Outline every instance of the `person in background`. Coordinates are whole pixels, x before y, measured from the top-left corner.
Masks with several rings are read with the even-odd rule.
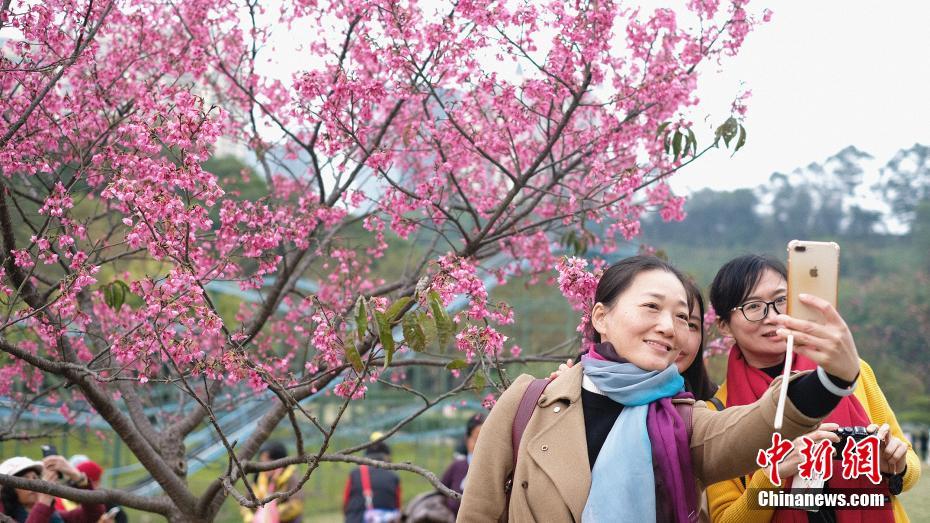
[[[400,521],[401,514],[402,498],[400,478],[395,472],[365,465],[361,465],[351,470],[345,486],[343,508],[346,523],[384,523]],[[380,441],[370,445],[365,452],[365,456],[373,460],[388,462],[391,460],[391,451],[386,443]],[[381,434],[375,433],[371,439],[379,439]]]
[[[814,441],[826,439],[837,442],[840,438],[832,431],[841,426],[869,426],[882,440],[881,471],[884,479],[878,487],[885,495],[891,495],[892,502],[882,509],[856,510],[837,510],[822,507],[819,511],[758,509],[749,498],[761,488],[777,488],[761,468],[753,474],[708,485],[707,492],[712,520],[718,522],[852,522],[909,521],[896,495],[914,485],[920,477],[920,460],[906,441],[893,412],[879,387],[871,367],[864,361],[858,360],[858,385],[853,394],[844,396],[819,429],[806,435]],[[734,341],[729,354],[726,379],[709,405],[725,410],[757,401],[784,368],[787,343],[777,335],[780,315],[786,313],[787,295],[787,271],[779,260],[752,254],[734,258],[719,270],[711,286],[710,298],[717,315],[719,329]],[[833,311],[822,324],[811,324],[808,329],[795,333],[796,343],[811,346],[824,346],[831,343],[855,344],[851,332],[839,314]],[[799,440],[795,440],[795,449],[778,465],[783,487],[790,485],[801,461]],[[836,465],[832,479],[826,483],[826,488],[874,488],[868,479],[844,480]],[[802,354],[794,354],[793,371],[813,369],[817,366]]]
[[[286,492],[297,486],[300,480],[297,473],[297,465],[290,465],[285,467],[257,473],[254,477],[253,489],[256,497],[260,499],[274,492]],[[303,490],[294,494],[285,501],[278,499],[260,508],[256,509],[241,507],[240,511],[245,523],[250,523],[256,519],[256,514],[262,514],[265,520],[264,513],[275,512],[280,523],[300,523],[303,513]],[[283,443],[273,440],[267,442],[260,451],[259,460],[264,462],[277,460],[287,457],[287,450]]]
[[[98,489],[103,473],[103,468],[98,464],[90,459],[85,455],[74,455],[69,459],[69,463],[86,476],[94,489]],[[98,523],[128,523],[128,518],[126,512],[116,505],[111,503],[105,504],[105,512],[98,521]],[[63,498],[57,498],[55,508],[60,512],[71,510],[79,506],[77,503]]]
[[[5,515],[20,523],[96,523],[104,512],[104,505],[84,503],[70,511],[58,511],[54,509],[55,500],[54,496],[33,491],[3,486],[0,489],[0,513]],[[41,463],[22,456],[10,458],[0,463],[0,474],[15,476],[31,480],[43,480],[57,484],[61,478],[66,478],[70,486],[92,490],[93,486],[86,475],[80,472],[61,456],[53,455],[44,458]]]
[[[469,466],[480,431],[485,419],[484,414],[478,413],[470,417],[467,421],[464,442],[466,452],[465,456],[457,458],[451,463],[442,476],[442,483],[447,487],[460,493],[464,492],[465,485]],[[446,498],[446,506],[455,514],[457,514],[460,506],[460,500],[450,498]]]
[[[694,299],[689,313],[688,330],[686,341],[682,346],[682,351],[676,359],[675,364],[685,381],[685,391],[693,393],[695,400],[708,400],[717,392],[717,385],[710,379],[705,364],[704,352],[705,348],[705,327],[704,323],[705,309],[705,303],[699,288],[693,280],[686,278],[685,285],[687,293]]]

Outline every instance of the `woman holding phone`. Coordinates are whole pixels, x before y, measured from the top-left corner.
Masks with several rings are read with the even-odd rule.
[[[54,509],[55,497],[51,495],[4,485],[0,489],[0,513],[20,523],[96,523],[104,512],[104,504],[83,503],[71,510],[59,512]],[[0,474],[18,477],[29,480],[43,480],[50,483],[58,483],[61,478],[66,478],[73,487],[92,490],[93,486],[86,475],[76,469],[60,455],[48,455],[41,462],[22,456],[12,457],[0,463]]]
[[[698,517],[698,486],[753,470],[757,451],[770,446],[779,380],[757,402],[716,413],[684,394],[684,382],[674,363],[686,342],[692,301],[686,289],[686,279],[672,266],[656,257],[636,256],[609,266],[598,283],[587,335],[596,347],[576,365],[551,382],[540,396],[516,449],[512,439],[513,419],[533,377],[522,374],[503,394],[482,427],[471,466],[473,475],[482,479],[467,484],[457,521],[693,521]],[[808,352],[811,359],[823,366],[825,373],[807,373],[790,379],[783,434],[790,438],[812,431],[839,400],[821,380],[832,380],[832,388],[853,381],[859,369],[855,345],[845,344]]]
[[[718,317],[718,328],[735,341],[729,352],[726,380],[717,391],[713,405],[725,410],[757,401],[784,369],[786,351],[785,328],[793,333],[798,353],[794,355],[793,371],[814,369],[817,365],[808,357],[820,351],[835,350],[839,346],[855,347],[852,334],[840,315],[830,304],[813,296],[799,295],[800,302],[820,310],[825,322],[819,324],[785,316],[787,301],[787,271],[779,261],[758,254],[736,257],[720,269],[711,286],[710,299]],[[845,396],[826,419],[827,423],[805,436],[814,441],[825,439],[840,441],[834,430],[841,426],[868,426],[882,441],[881,451],[882,491],[894,496],[914,485],[920,477],[920,461],[904,436],[868,364],[860,360],[858,382],[854,394]],[[774,488],[767,473],[760,469],[753,474],[708,485],[707,492],[712,522],[775,521],[909,521],[896,496],[886,510],[839,510],[821,509],[816,512],[762,509],[753,504],[749,489]],[[801,461],[800,440],[796,440],[794,451],[778,466],[783,485],[796,475]],[[844,480],[835,466],[836,472],[826,488],[873,488],[867,480]]]

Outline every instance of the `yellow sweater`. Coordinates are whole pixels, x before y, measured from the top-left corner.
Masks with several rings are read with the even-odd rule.
[[[739,522],[764,523],[771,521],[774,513],[774,509],[759,509],[751,505],[747,489],[770,489],[777,488],[769,480],[767,474],[760,469],[750,476],[745,477],[746,488],[740,478],[736,478],[712,484],[706,489],[712,522],[717,523]],[[916,484],[920,476],[921,463],[910,442],[906,440],[893,412],[879,386],[871,368],[865,361],[860,360],[860,375],[855,393],[872,422],[880,425],[887,422],[890,426],[892,435],[906,442],[908,446],[906,457],[907,470],[903,478],[903,488],[905,492]],[[910,521],[897,497],[892,497],[895,522],[905,523]],[[722,404],[726,406],[727,392],[726,382],[719,389],[715,396]],[[712,403],[708,402],[708,408],[716,408]]]
[[[294,465],[289,465],[275,477],[273,486],[270,477],[274,471],[265,471],[258,474],[258,480],[253,486],[253,491],[257,498],[261,499],[273,492],[283,492],[291,489],[300,480],[295,474],[298,468]],[[298,520],[302,516],[303,510],[302,492],[298,492],[286,501],[277,500],[277,508],[280,522],[284,523]],[[254,517],[254,509],[249,509],[245,507],[239,507],[244,523],[251,523]]]

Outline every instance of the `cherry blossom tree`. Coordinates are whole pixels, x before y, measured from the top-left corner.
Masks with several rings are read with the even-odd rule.
[[[157,483],[164,495],[149,498],[110,488],[90,491],[0,475],[0,483],[86,501],[111,501],[178,521],[210,521],[228,496],[251,508],[294,493],[283,492],[256,499],[247,473],[294,463],[308,464],[301,486],[325,461],[370,462],[354,454],[365,447],[330,448],[346,405],[365,397],[367,385],[391,370],[417,365],[448,367],[458,384],[436,398],[420,394],[424,407],[383,435],[386,439],[419,414],[453,393],[505,388],[503,326],[517,320],[508,304],[492,302],[483,279],[490,274],[502,283],[520,275],[550,282],[565,244],[595,246],[605,254],[638,234],[641,214],[658,210],[666,220],[681,219],[683,199],[672,194],[665,180],[715,146],[738,148],[745,142],[741,100],[699,144],[690,118],[700,69],[716,67],[737,52],[751,28],[770,14],[750,14],[743,1],[691,0],[679,9],[640,9],[607,0],[538,2],[471,0],[449,2],[308,0],[267,5],[259,2],[126,0],[3,1],[0,11],[0,35],[7,36],[0,65],[0,240],[0,355],[0,393],[27,411],[38,399],[58,405],[66,418],[75,402],[86,402],[112,429]],[[205,425],[213,426],[228,452],[228,470],[202,492],[193,492],[186,481],[185,436]],[[262,183],[260,197],[244,197],[203,165],[224,143],[248,152]],[[244,439],[230,441],[216,422],[216,411],[243,392],[271,394],[257,428]],[[284,420],[293,429],[297,454],[269,464],[252,460],[260,446]],[[267,64],[280,57],[281,33],[300,39],[301,71],[289,78],[277,78]],[[333,391],[345,400],[338,416],[327,422],[299,401],[336,382]],[[171,420],[155,423],[144,411],[168,385],[188,399]],[[220,311],[212,287],[229,283],[262,296],[230,315]],[[405,270],[387,276],[372,269],[392,246],[405,245],[409,252]],[[587,291],[570,289],[583,264],[563,261],[562,288],[575,303]],[[309,421],[323,437],[322,445],[306,446],[297,420]],[[418,472],[437,484],[435,476],[414,464],[380,464]],[[448,344],[457,357],[430,357],[431,348]],[[16,415],[0,434],[16,437]],[[448,308],[455,299],[465,300],[456,312]]]

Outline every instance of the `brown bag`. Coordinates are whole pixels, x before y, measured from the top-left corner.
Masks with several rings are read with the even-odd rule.
[[[420,494],[413,498],[407,505],[403,512],[402,521],[406,523],[454,523],[455,516],[445,503],[446,498],[440,491],[428,491]]]

